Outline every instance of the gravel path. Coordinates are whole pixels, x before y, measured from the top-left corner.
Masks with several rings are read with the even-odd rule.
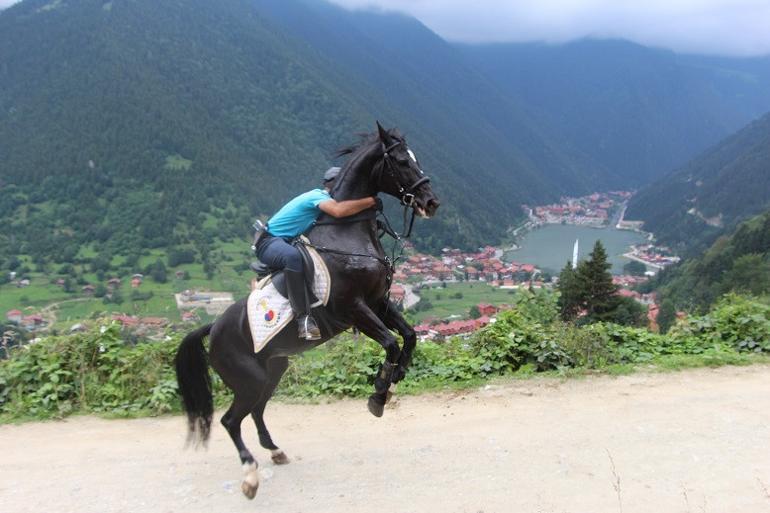
[[[181,417],[131,420],[105,420],[83,416],[64,421],[0,426],[0,512],[33,512],[291,512],[500,512],[749,513],[770,511],[770,366],[757,366],[568,380],[540,379],[506,383],[464,393],[448,393],[400,398],[381,420],[370,416],[362,400],[313,405],[271,404],[266,415],[274,437],[293,461],[287,466],[275,466],[257,443],[251,420],[243,422],[247,442],[260,460],[261,486],[254,502],[240,494],[240,466],[234,449],[223,428],[216,424],[208,451],[183,450],[185,423]]]

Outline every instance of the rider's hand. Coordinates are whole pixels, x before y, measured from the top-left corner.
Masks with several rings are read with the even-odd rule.
[[[378,196],[374,196],[375,204],[375,209],[378,211],[382,211],[383,209],[383,203],[380,197]]]

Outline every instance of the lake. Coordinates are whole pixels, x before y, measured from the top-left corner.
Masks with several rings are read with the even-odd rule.
[[[551,224],[536,229],[526,234],[520,244],[520,249],[507,252],[503,258],[507,261],[514,261],[534,264],[541,269],[553,273],[558,273],[572,256],[575,240],[579,239],[579,260],[587,258],[597,240],[601,240],[613,265],[612,270],[613,274],[622,274],[622,268],[629,260],[623,257],[623,253],[628,252],[631,245],[643,242],[646,238],[637,232],[607,228],[602,229],[571,225],[555,225]]]

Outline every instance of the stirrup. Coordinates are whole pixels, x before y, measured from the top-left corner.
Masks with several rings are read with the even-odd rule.
[[[297,317],[298,329],[298,336],[306,340],[319,340],[321,337],[321,333],[313,317],[310,314]]]

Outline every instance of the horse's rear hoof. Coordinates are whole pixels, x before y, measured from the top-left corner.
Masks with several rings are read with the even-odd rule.
[[[281,450],[272,451],[271,458],[274,464],[279,465],[284,465],[289,463],[290,461],[286,454]]]
[[[380,417],[383,415],[385,403],[378,395],[372,395],[368,400],[367,406],[369,411],[376,417]]]
[[[242,485],[242,491],[247,498],[251,500],[255,498],[259,486],[259,482],[253,485],[243,480]]]

